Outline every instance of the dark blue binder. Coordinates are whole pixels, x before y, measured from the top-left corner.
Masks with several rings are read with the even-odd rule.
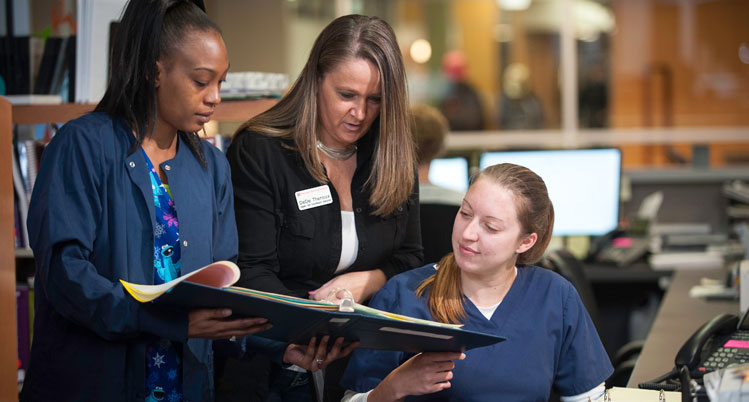
[[[257,334],[257,336],[298,344],[306,344],[312,336],[329,335],[333,338],[344,337],[346,343],[359,340],[361,348],[404,351],[409,353],[430,352],[456,352],[490,345],[506,340],[503,337],[455,328],[443,327],[404,321],[365,314],[321,310],[258,297],[248,294],[198,284],[184,281],[180,283],[153,302],[158,305],[185,310],[204,308],[231,308],[234,315],[239,316],[268,318],[273,325],[271,329]]]

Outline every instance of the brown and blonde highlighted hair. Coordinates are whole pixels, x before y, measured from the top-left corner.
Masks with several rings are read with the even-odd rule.
[[[305,67],[287,94],[273,107],[243,124],[236,132],[249,131],[271,136],[292,139],[310,174],[321,184],[328,182],[315,146],[319,137],[318,107],[317,96],[322,78],[342,62],[353,59],[365,59],[379,69],[382,96],[380,114],[372,124],[370,135],[377,135],[373,167],[366,184],[372,192],[368,203],[375,207],[374,215],[383,216],[391,213],[407,200],[413,188],[415,163],[414,148],[408,117],[408,99],[405,70],[400,50],[393,30],[386,22],[378,18],[359,15],[347,15],[333,20],[317,37]]]
[[[525,167],[508,163],[491,166],[478,173],[472,181],[472,185],[481,180],[487,180],[510,191],[514,195],[515,205],[522,231],[521,236],[527,236],[533,233],[537,233],[537,240],[530,249],[518,255],[515,263],[519,265],[532,264],[541,258],[551,239],[554,222],[554,210],[544,182],[538,175]],[[429,289],[428,304],[433,318],[438,321],[448,323],[460,323],[465,316],[465,311],[463,306],[464,296],[461,283],[460,271],[453,253],[449,253],[439,261],[437,273],[423,281],[416,291],[417,296],[421,297]]]

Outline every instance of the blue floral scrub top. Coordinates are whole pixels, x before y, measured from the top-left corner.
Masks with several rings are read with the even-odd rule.
[[[154,284],[158,285],[177,278],[180,274],[180,254],[178,224],[176,210],[167,185],[163,184],[156,170],[143,150],[147,164],[152,186],[155,209],[156,224],[154,228]],[[182,373],[181,354],[176,344],[166,339],[155,339],[148,344],[146,352],[146,402],[164,401],[169,402],[177,402],[182,400]]]

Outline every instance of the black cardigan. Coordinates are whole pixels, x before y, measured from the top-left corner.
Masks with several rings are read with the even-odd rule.
[[[334,187],[329,185],[333,203],[300,211],[294,192],[320,186],[308,172],[299,153],[289,148],[293,142],[246,131],[236,134],[227,152],[232,172],[239,243],[238,265],[241,271],[239,286],[307,298],[308,291],[316,289],[333,277],[340,258],[342,243],[341,237],[342,227],[339,198]],[[414,188],[408,200],[389,216],[383,217],[372,215],[373,208],[368,203],[370,192],[363,188],[371,170],[376,136],[370,133],[358,141],[357,167],[352,180],[351,192],[359,246],[357,258],[347,272],[381,269],[388,278],[412,268],[421,266],[423,258],[419,218],[418,183],[414,182]]]

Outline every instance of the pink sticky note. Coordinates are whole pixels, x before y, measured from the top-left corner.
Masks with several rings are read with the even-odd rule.
[[[730,340],[725,343],[723,347],[730,348],[749,348],[749,341],[735,340]]]
[[[612,243],[615,248],[627,248],[632,247],[633,242],[632,238],[626,237],[619,237],[614,239],[613,239]]]

